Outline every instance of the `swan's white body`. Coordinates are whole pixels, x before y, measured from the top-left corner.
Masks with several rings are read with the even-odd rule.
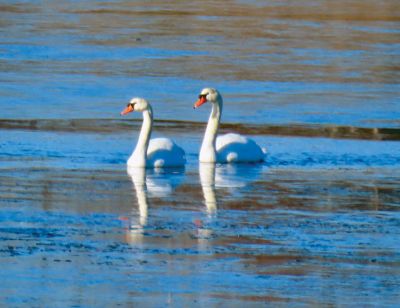
[[[170,167],[179,167],[184,166],[185,162],[185,153],[183,149],[174,143],[171,139],[165,138],[154,138],[149,141],[147,151],[135,148],[127,163],[129,167],[155,168]],[[144,160],[141,156],[146,152],[146,157]]]
[[[217,162],[221,163],[240,162],[260,162],[264,160],[265,154],[264,150],[251,139],[238,134],[231,133],[216,137],[216,142]]]
[[[221,96],[217,90],[210,88],[204,88],[201,93],[198,100],[195,105],[195,108],[206,102],[212,102],[212,110],[210,115],[205,133],[200,151],[199,158],[200,162],[215,163],[248,163],[261,162],[265,159],[266,150],[257,145],[255,141],[242,135],[230,133],[217,137],[220,120],[222,112],[223,101]]]
[[[136,147],[127,162],[128,167],[152,168],[175,167],[182,167],[186,162],[184,150],[173,142],[171,139],[165,138],[155,138],[150,140],[153,122],[153,114],[151,105],[146,100],[138,98],[133,98],[127,108],[120,114],[125,114],[134,110],[137,111],[142,111],[143,115],[143,121]]]

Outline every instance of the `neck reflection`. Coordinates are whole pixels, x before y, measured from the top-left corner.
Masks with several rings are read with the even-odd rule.
[[[184,177],[184,168],[153,169],[149,169],[137,167],[128,167],[127,171],[132,181],[137,201],[137,207],[138,211],[134,210],[131,216],[126,234],[126,240],[130,243],[141,243],[143,239],[146,227],[148,227],[149,223],[149,199],[154,201],[150,205],[157,205],[157,199],[162,199],[172,194],[175,188],[180,185]]]
[[[148,201],[147,196],[146,173],[146,169],[138,167],[138,168],[133,167],[128,169],[128,174],[131,178],[133,185],[135,189],[138,207],[139,213],[136,223],[133,217],[131,221],[128,228],[126,236],[126,240],[130,243],[137,243],[142,241],[144,231],[144,227],[147,225],[148,215]]]
[[[211,216],[216,214],[217,210],[217,203],[215,187],[215,168],[216,168],[214,163],[199,163],[199,169],[200,181],[202,188],[204,200],[206,207],[207,213]]]

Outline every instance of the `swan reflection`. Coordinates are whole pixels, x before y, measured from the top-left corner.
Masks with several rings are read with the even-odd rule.
[[[260,176],[262,171],[263,165],[261,164],[225,164],[217,166],[215,177],[215,185],[217,188],[220,187],[228,188],[234,191],[247,185],[257,180]]]
[[[146,168],[128,168],[128,173],[133,183],[135,189],[137,201],[139,212],[139,227],[141,228],[147,224],[148,208],[147,192],[146,181]]]
[[[208,215],[212,215],[215,214],[217,210],[217,202],[215,188],[215,172],[216,168],[215,164],[211,163],[199,163],[199,170],[200,182],[202,187],[203,195]]]
[[[214,232],[211,226],[216,217],[219,203],[217,197],[216,191],[218,188],[230,191],[230,198],[235,199],[241,196],[234,196],[241,193],[239,188],[244,187],[250,183],[255,181],[261,174],[262,169],[262,165],[258,164],[226,165],[216,165],[212,163],[199,163],[199,174],[207,216],[204,221],[200,220],[196,220],[197,230],[197,237],[199,249],[206,250],[209,248],[209,240],[215,236]]]
[[[171,194],[176,186],[177,186],[181,183],[183,176],[183,169],[148,169],[144,168],[128,167],[127,172],[132,181],[136,195],[138,208],[138,215],[132,215],[132,220],[131,218],[126,236],[127,241],[131,243],[137,243],[142,241],[144,230],[148,222],[148,207],[149,209],[148,196],[160,198],[165,197]]]
[[[226,165],[221,165],[216,168],[215,183],[216,189],[222,189],[228,193],[229,199],[233,201],[237,201],[241,200],[249,194],[250,188],[253,184],[261,176],[263,168],[263,164],[224,164]],[[247,207],[244,203],[242,207]]]
[[[202,188],[204,200],[208,214],[215,214],[218,206],[218,201],[216,195],[216,188],[223,188],[231,191],[233,198],[236,194],[240,193],[238,189],[244,187],[250,183],[258,179],[262,171],[262,165],[258,164],[247,164],[235,165],[229,164],[221,165],[217,165],[210,163],[199,163],[199,171],[200,181]]]

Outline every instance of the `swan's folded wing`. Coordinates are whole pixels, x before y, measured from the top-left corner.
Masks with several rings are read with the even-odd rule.
[[[182,166],[186,163],[185,154],[184,150],[175,144],[171,139],[165,138],[155,138],[150,140],[148,149],[147,154],[147,160],[150,165],[157,168],[166,167],[175,167]]]
[[[216,141],[217,158],[218,162],[224,163],[228,162],[259,162],[264,160],[265,155],[261,148],[255,141],[251,139],[238,134],[234,134],[230,133],[225,135],[219,136]]]

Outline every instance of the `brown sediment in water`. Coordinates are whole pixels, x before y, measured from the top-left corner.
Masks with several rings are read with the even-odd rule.
[[[274,302],[289,302],[290,300],[289,298],[273,296],[271,295],[261,295],[257,294],[251,295],[252,294],[246,295],[222,293],[209,293],[208,295],[212,297],[224,299],[226,300],[231,299],[242,300],[252,302],[261,302],[265,303]]]
[[[270,240],[261,238],[257,238],[248,236],[225,236],[224,238],[220,239],[215,239],[214,244],[235,245],[235,244],[246,245],[269,245],[274,244],[274,242]]]
[[[279,125],[257,124],[222,123],[220,127],[221,133],[233,132],[248,135],[266,135],[312,137],[320,137],[346,139],[385,140],[390,140],[395,141],[400,140],[400,128],[387,128],[365,127],[313,124],[295,124]],[[47,131],[74,132],[88,132],[111,133],[128,130],[139,130],[142,120],[89,119],[26,119],[0,119],[0,129],[28,130]],[[205,127],[205,123],[188,121],[172,120],[157,120],[154,124],[155,129],[162,129],[174,132],[187,132],[188,130],[201,132]]]
[[[231,17],[238,16],[244,16],[244,12],[249,16],[258,16],[274,18],[286,18],[316,20],[383,20],[387,21],[394,20],[399,20],[399,16],[395,9],[397,7],[395,2],[391,0],[381,1],[379,4],[372,0],[359,2],[337,1],[333,3],[329,2],[318,3],[312,6],[305,5],[300,0],[298,4],[286,5],[265,3],[265,4],[254,5],[253,3],[235,2],[230,1],[229,5],[211,1],[202,2],[201,6],[191,3],[187,3],[178,7],[172,7],[164,2],[156,2],[149,4],[146,2],[137,2],[133,5],[128,2],[122,1],[119,5],[120,9],[112,6],[107,6],[97,9],[81,9],[65,10],[66,13],[83,14],[102,14],[133,15],[141,16],[145,15],[164,16],[227,16]]]

